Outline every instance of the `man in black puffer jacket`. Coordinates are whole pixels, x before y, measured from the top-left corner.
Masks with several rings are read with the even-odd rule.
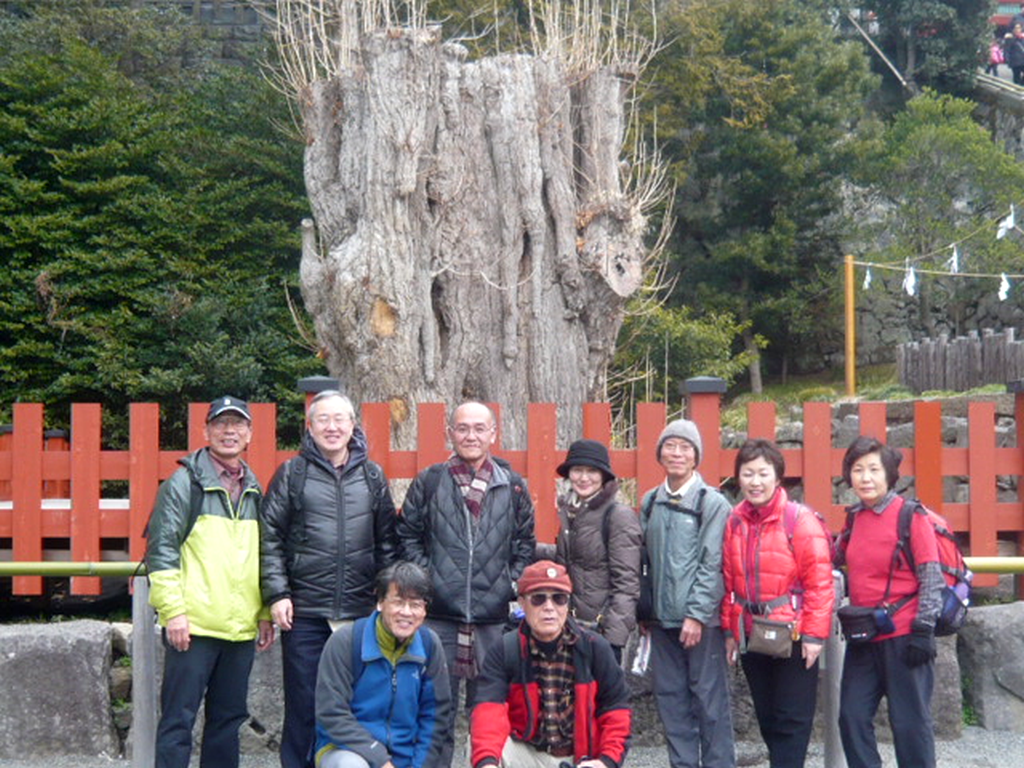
[[[307,411],[307,430],[299,455],[281,466],[272,480],[261,506],[261,585],[264,602],[270,605],[274,622],[281,628],[285,708],[280,754],[283,768],[311,768],[315,726],[314,710],[317,666],[325,642],[339,625],[372,613],[376,604],[374,585],[376,573],[396,560],[395,509],[382,469],[367,458],[366,437],[356,422],[352,401],[332,389],[314,396]]]
[[[435,594],[429,606],[428,626],[438,634],[446,652],[452,691],[452,720],[458,710],[459,679],[466,679],[466,707],[473,705],[476,674],[492,644],[499,641],[509,614],[509,603],[515,596],[514,583],[532,561],[535,546],[534,509],[523,479],[501,460],[490,455],[497,427],[493,412],[484,404],[468,401],[454,410],[447,432],[455,453],[447,462],[431,466],[419,474],[408,490],[397,526],[403,557],[428,569]],[[440,764],[450,766],[451,744]]]

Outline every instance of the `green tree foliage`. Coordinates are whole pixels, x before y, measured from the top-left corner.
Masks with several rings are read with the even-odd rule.
[[[1009,212],[1010,203],[1021,205],[1024,186],[1024,167],[991,139],[986,130],[973,120],[974,102],[925,89],[867,148],[861,179],[871,208],[884,214],[867,219],[860,232],[865,241],[885,245],[868,250],[870,260],[900,263],[910,259],[919,270],[949,271],[946,265],[952,254],[951,243],[959,243],[960,271],[976,273],[1021,272],[1020,242],[1016,233],[1000,241],[995,238],[997,220]],[[927,308],[936,301],[950,307],[956,322],[962,321],[966,308],[975,304],[982,295],[995,293],[997,280],[982,281],[960,278],[930,278],[922,275],[919,294],[923,320],[930,328],[931,314]]]
[[[62,422],[69,402],[99,401],[109,408],[111,436],[122,435],[129,401],[160,401],[169,415],[168,428],[180,436],[184,401],[209,399],[225,391],[256,399],[294,399],[295,378],[321,369],[308,350],[296,343],[285,298],[285,276],[293,280],[299,255],[297,224],[305,211],[299,147],[279,130],[289,120],[284,103],[257,74],[236,66],[216,65],[206,59],[185,16],[108,8],[102,3],[44,4],[26,18],[5,20],[0,36],[0,249],[6,268],[0,275],[0,381],[5,401],[42,401],[53,407],[50,421]]]
[[[743,329],[745,351],[757,352],[756,334],[767,340],[771,363],[784,371],[791,360],[805,367],[821,364],[822,345],[838,346],[834,302],[838,287],[839,239],[843,231],[841,191],[857,145],[852,137],[863,115],[864,99],[875,83],[859,43],[839,40],[825,4],[798,0],[769,0],[756,5],[730,0],[701,6],[721,35],[720,56],[730,61],[730,79],[748,84],[741,101],[733,93],[712,90],[679,122],[688,124],[689,174],[677,201],[679,243],[675,244],[678,273],[676,298],[689,306],[732,315]],[[680,38],[673,45],[682,53],[701,43]],[[759,372],[751,370],[755,388]]]
[[[751,362],[751,355],[745,352],[735,355],[731,351],[738,336],[748,330],[727,313],[708,313],[697,317],[691,308],[661,306],[628,317],[621,333],[613,365],[612,396],[614,402],[621,404],[623,412],[631,414],[635,401],[672,401],[678,397],[679,387],[686,379],[697,376],[717,376],[732,384]]]
[[[881,46],[894,60],[903,75],[914,87],[929,85],[940,90],[963,94],[970,90],[980,61],[979,54],[991,35],[988,20],[993,4],[987,0],[867,0],[857,4],[864,10],[877,13]]]

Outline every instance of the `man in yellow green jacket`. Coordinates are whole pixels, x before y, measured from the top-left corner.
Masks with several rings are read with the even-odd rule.
[[[181,467],[161,486],[150,518],[146,561],[151,585],[150,600],[164,629],[165,662],[161,696],[161,717],[156,736],[156,768],[187,768],[190,759],[193,725],[200,702],[206,700],[201,756],[201,768],[237,768],[239,761],[239,728],[247,717],[248,680],[255,649],[264,650],[272,644],[274,636],[268,609],[263,608],[260,591],[258,510],[262,491],[254,475],[240,458],[251,438],[251,417],[247,403],[235,397],[222,397],[211,403],[204,432],[209,445],[180,460]]]

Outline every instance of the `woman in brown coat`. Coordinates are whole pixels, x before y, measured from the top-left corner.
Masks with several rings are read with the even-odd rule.
[[[623,647],[636,624],[636,605],[639,595],[641,528],[635,510],[617,502],[618,483],[611,469],[608,449],[595,440],[577,440],[570,446],[566,459],[557,469],[558,474],[569,481],[569,490],[558,498],[559,531],[556,541],[556,559],[566,566],[573,584],[572,606],[577,621],[597,629],[611,644],[620,662]]]

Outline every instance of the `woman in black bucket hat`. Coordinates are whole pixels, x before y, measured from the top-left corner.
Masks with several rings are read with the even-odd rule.
[[[563,463],[557,467],[557,473],[568,480],[568,490],[559,496],[557,504],[560,528],[556,541],[556,560],[566,566],[574,586],[572,604],[576,620],[600,631],[613,647],[620,662],[622,649],[636,622],[636,604],[639,594],[641,531],[637,515],[631,508],[617,502],[618,482],[612,469],[607,448],[599,441],[584,439],[573,442]]]

